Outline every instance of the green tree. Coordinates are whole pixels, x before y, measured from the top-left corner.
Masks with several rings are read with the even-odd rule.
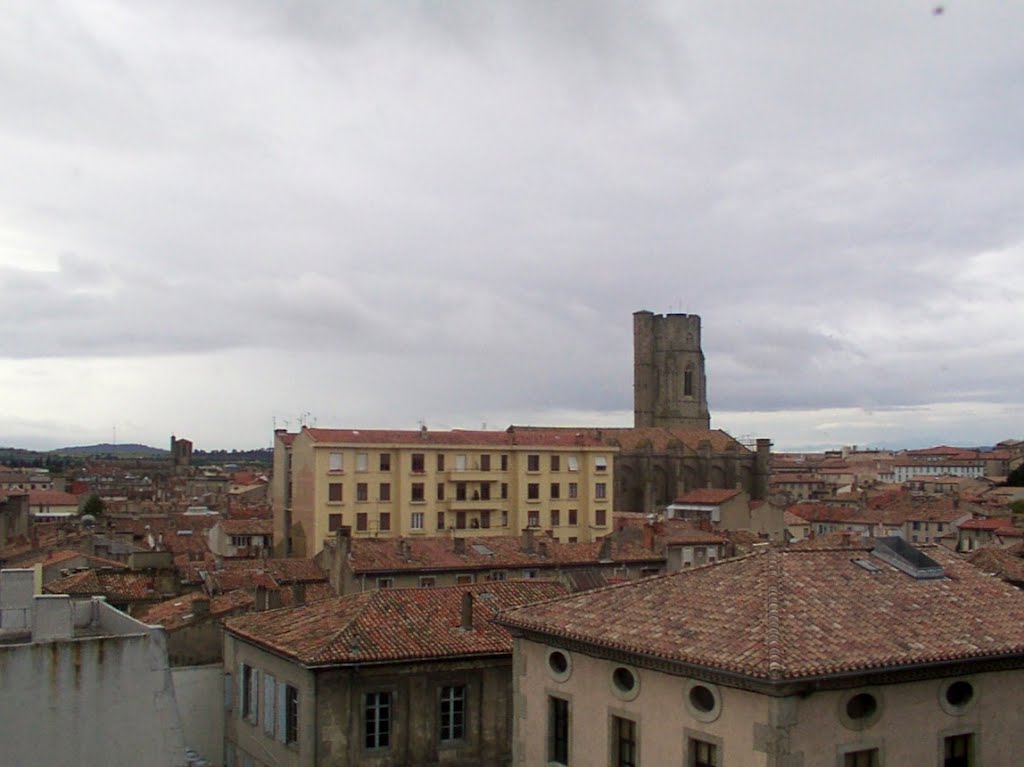
[[[105,510],[105,504],[98,494],[92,493],[83,506],[82,513],[91,515],[98,518]]]
[[[1019,487],[1024,486],[1024,463],[1022,463],[1008,475],[1006,483],[1007,486],[1015,486]]]

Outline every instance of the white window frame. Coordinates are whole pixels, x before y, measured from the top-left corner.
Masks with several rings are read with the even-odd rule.
[[[410,530],[423,530],[424,526],[425,516],[424,512],[415,511],[411,513],[410,522]]]
[[[343,453],[339,452],[331,452],[329,455],[329,471],[336,472],[344,471],[344,466]]]

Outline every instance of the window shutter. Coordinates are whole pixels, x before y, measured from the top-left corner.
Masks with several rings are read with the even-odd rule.
[[[277,740],[281,743],[286,743],[287,735],[287,693],[288,685],[282,683],[278,685],[277,696]]]
[[[274,709],[276,690],[276,680],[272,675],[264,673],[263,698],[263,729],[266,734],[273,737],[275,721],[274,713]]]
[[[259,703],[258,699],[259,689],[259,671],[254,668],[251,670],[249,699],[250,703],[249,720],[255,724],[258,720],[258,715]]]
[[[244,671],[245,667],[245,663],[239,663],[238,666],[237,682],[238,698],[237,709],[241,718],[245,716],[244,702],[246,681]]]
[[[224,707],[225,711],[231,711],[233,702],[233,678],[230,672],[224,674]]]

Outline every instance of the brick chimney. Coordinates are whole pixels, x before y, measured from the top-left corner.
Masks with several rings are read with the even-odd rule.
[[[463,593],[461,603],[461,615],[460,626],[463,631],[473,631],[473,593],[467,590]]]
[[[598,560],[603,562],[606,561],[611,561],[612,558],[611,553],[612,541],[610,537],[606,536],[600,540],[600,545],[598,553]]]
[[[524,553],[533,554],[535,550],[534,531],[532,528],[527,528],[523,530],[521,544],[521,549]]]
[[[460,537],[454,537],[453,540],[454,546],[454,550],[455,554],[460,555],[465,555],[466,551],[466,546],[465,539]]]
[[[655,547],[655,530],[653,524],[649,523],[645,523],[643,526],[643,545],[646,550],[653,552]]]

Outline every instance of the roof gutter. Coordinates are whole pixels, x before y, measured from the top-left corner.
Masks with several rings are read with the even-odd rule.
[[[740,672],[655,656],[635,651],[594,644],[583,640],[526,628],[504,622],[499,619],[494,620],[514,635],[545,643],[555,643],[578,652],[638,665],[678,676],[691,676],[727,686],[751,690],[777,697],[810,693],[823,690],[849,688],[871,683],[883,684],[931,679],[945,676],[1024,667],[1024,649],[1016,652],[934,661],[849,670],[801,677],[777,678],[758,677]]]

